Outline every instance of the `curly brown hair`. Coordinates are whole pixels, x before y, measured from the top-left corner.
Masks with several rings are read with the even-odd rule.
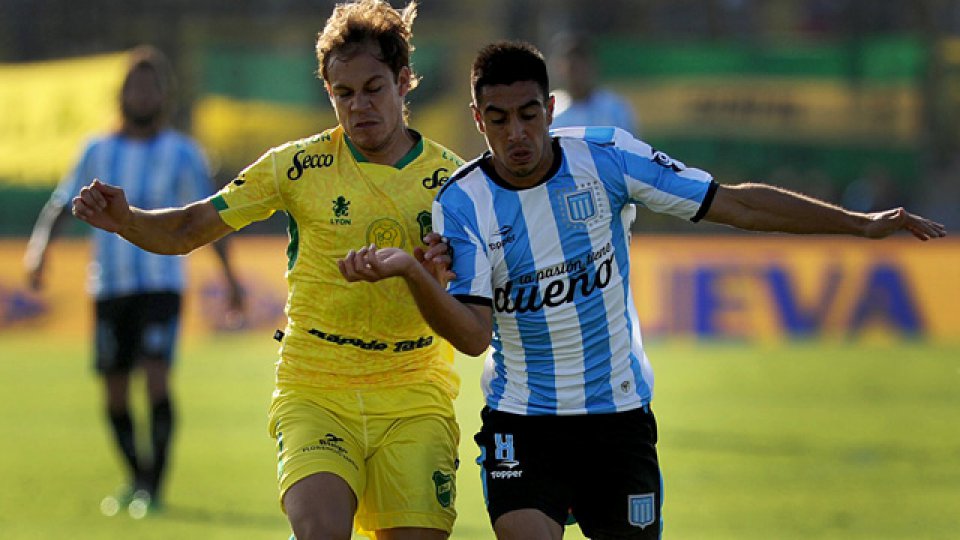
[[[334,55],[348,58],[357,52],[368,42],[378,45],[380,52],[378,58],[389,66],[396,80],[402,68],[407,67],[411,72],[410,90],[415,88],[420,78],[414,74],[410,62],[410,55],[414,48],[411,42],[412,36],[412,25],[418,11],[415,0],[401,10],[397,10],[382,0],[357,0],[336,5],[323,30],[317,35],[316,50],[318,62],[318,76],[326,82],[329,59]]]

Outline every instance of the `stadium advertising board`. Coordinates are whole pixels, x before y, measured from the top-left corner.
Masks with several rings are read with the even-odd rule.
[[[52,186],[62,177],[78,155],[83,141],[93,134],[107,131],[117,117],[117,99],[127,60],[125,52],[63,60],[20,64],[0,64],[0,146],[0,180],[18,184]]]
[[[929,339],[940,342],[956,342],[960,337],[960,311],[955,304],[960,295],[960,243],[949,239],[924,244],[905,237],[880,241],[835,238],[751,237],[636,236],[632,246],[633,265],[631,279],[645,338],[686,338],[748,341],[794,339]],[[81,271],[86,263],[87,246],[83,241],[59,242],[51,254],[47,287],[41,295],[26,291],[19,263],[0,267],[0,333],[29,329],[74,338],[87,334],[90,312]],[[286,296],[284,279],[286,239],[281,238],[237,237],[231,253],[246,290],[250,311],[243,329],[270,333],[284,321],[282,310]],[[238,330],[224,315],[225,293],[215,256],[205,248],[190,256],[190,287],[186,303],[185,325],[187,336]],[[22,241],[0,241],[0,254],[4,261],[21,261],[24,245]]]

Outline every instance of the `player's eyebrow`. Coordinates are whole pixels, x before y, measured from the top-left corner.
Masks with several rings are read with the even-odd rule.
[[[386,77],[381,74],[377,74],[364,81],[360,86],[364,87],[374,82],[376,82],[380,79],[385,79]],[[352,86],[342,83],[334,83],[330,85],[332,89],[341,89],[339,88],[351,89]]]
[[[483,109],[483,113],[491,112],[503,114],[506,114],[507,111],[503,109],[492,104],[487,104]],[[532,106],[538,107],[542,106],[540,100],[536,99],[533,99],[521,105],[516,109],[522,110]]]

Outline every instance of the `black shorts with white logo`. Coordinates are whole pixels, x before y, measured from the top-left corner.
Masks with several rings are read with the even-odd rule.
[[[96,354],[95,367],[98,373],[128,373],[141,359],[156,359],[171,364],[179,329],[179,318],[181,302],[180,294],[173,292],[159,292],[127,295],[96,301]]]
[[[507,512],[522,509],[538,509],[562,526],[575,519],[586,537],[655,539],[660,537],[661,523],[660,519],[662,484],[656,449],[657,427],[653,413],[648,407],[620,413],[567,416],[524,416],[495,411],[486,406],[481,413],[482,428],[474,437],[481,453],[477,460],[480,466],[489,516],[492,523]]]

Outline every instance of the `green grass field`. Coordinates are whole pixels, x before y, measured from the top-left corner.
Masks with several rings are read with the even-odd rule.
[[[660,451],[666,486],[665,537],[681,539],[953,539],[960,530],[960,347],[906,345],[804,344],[786,347],[653,343],[648,348],[658,376],[655,403],[661,431]],[[290,532],[275,499],[273,442],[266,434],[265,413],[271,391],[275,344],[267,337],[235,336],[183,343],[175,380],[180,420],[167,494],[166,512],[140,521],[100,516],[97,502],[120,483],[119,464],[100,414],[100,389],[90,370],[87,343],[58,343],[54,337],[6,333],[0,336],[0,536],[4,540],[70,539],[286,539]],[[458,501],[460,516],[453,539],[492,539],[482,505],[472,436],[479,423],[479,360],[457,359],[465,384],[458,406],[463,433]],[[566,537],[582,538],[574,527]]]

